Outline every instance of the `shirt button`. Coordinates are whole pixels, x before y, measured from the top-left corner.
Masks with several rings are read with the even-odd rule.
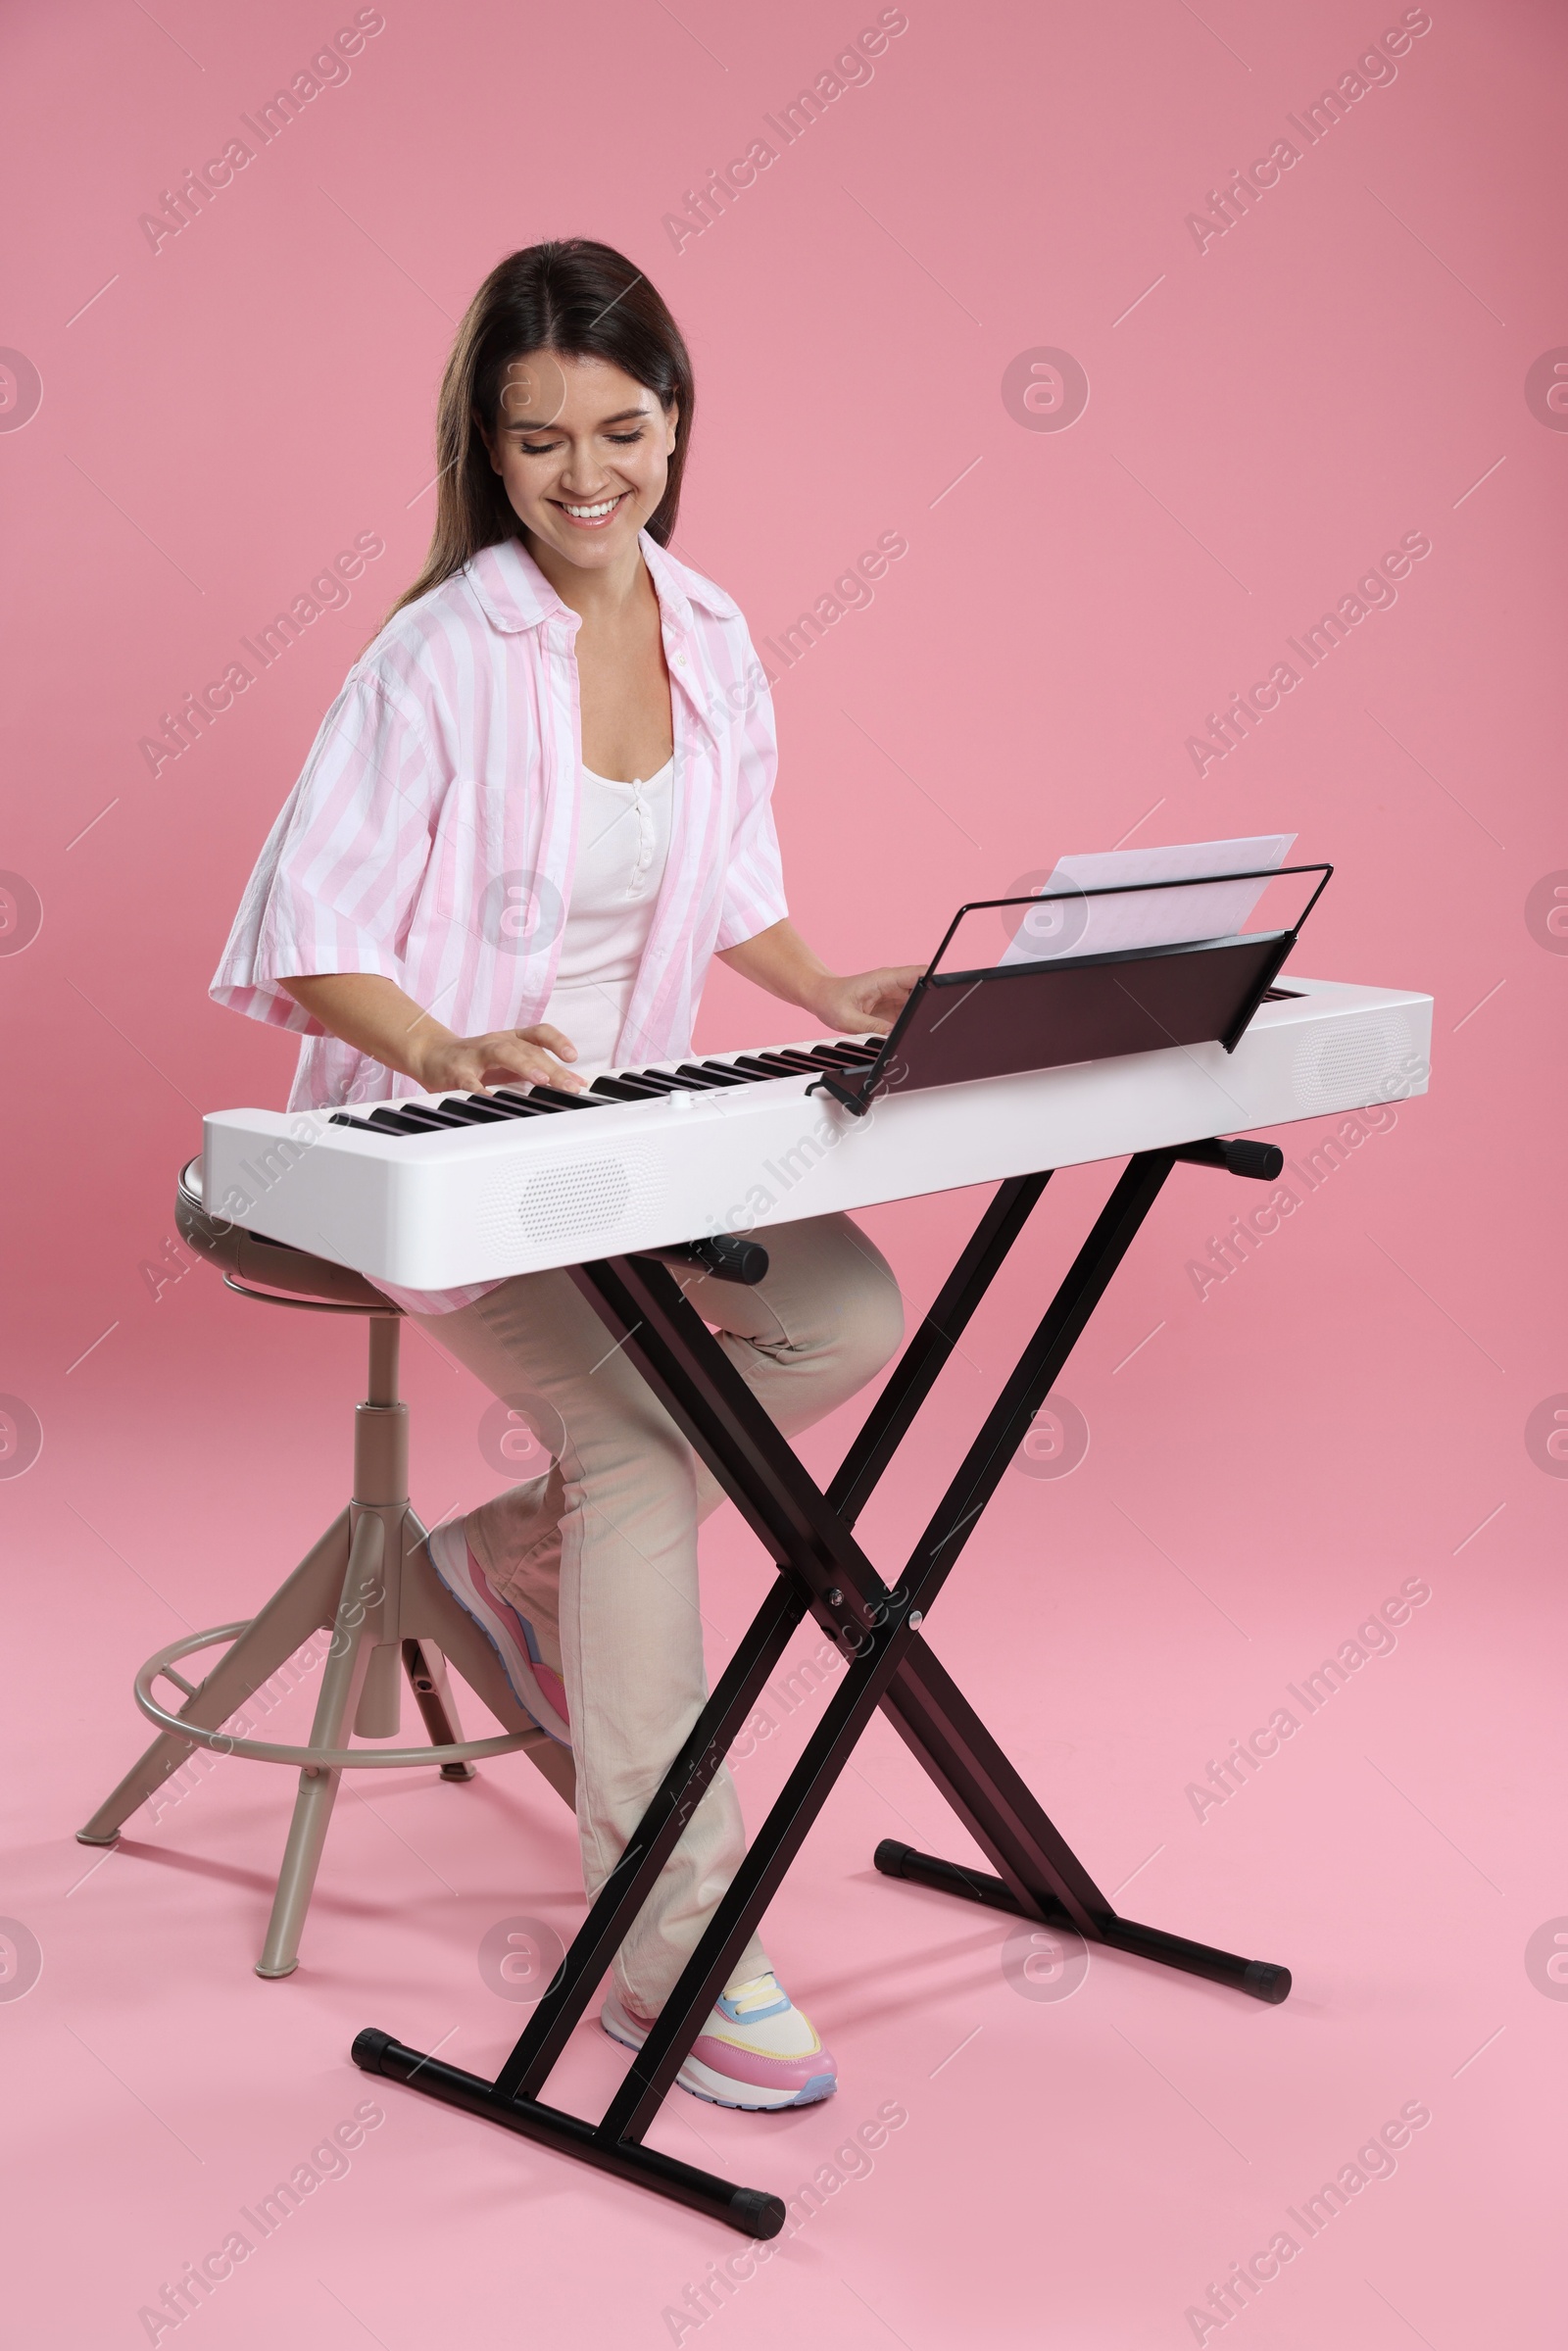
[[[677,653],[675,657],[677,665],[686,666],[687,658],[684,653]]]

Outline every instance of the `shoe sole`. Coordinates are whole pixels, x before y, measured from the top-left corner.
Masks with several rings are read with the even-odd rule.
[[[549,1704],[531,1673],[531,1661],[519,1655],[515,1641],[472,1583],[468,1573],[466,1542],[463,1541],[461,1564],[443,1555],[445,1544],[438,1550],[437,1539],[446,1530],[436,1530],[425,1546],[438,1581],[484,1636],[496,1655],[513,1695],[531,1721],[557,1743],[570,1748],[569,1728]]]
[[[706,2102],[741,2111],[758,2112],[781,2111],[822,2101],[837,2090],[837,2076],[816,2076],[798,2091],[770,2096],[754,2084],[739,2084],[689,2055],[676,2078],[678,2086]],[[632,2050],[641,2048],[646,2035],[634,2036],[601,2014],[600,2023],[607,2035]],[[744,2087],[748,2095],[736,2094]]]

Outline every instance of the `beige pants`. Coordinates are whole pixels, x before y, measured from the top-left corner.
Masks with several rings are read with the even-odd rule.
[[[494,1584],[534,1626],[545,1661],[563,1674],[572,1729],[580,1845],[590,1900],[612,1868],[707,1698],[696,1529],[723,1496],[710,1475],[564,1271],[516,1277],[465,1308],[418,1322],[500,1397],[520,1398],[542,1444],[561,1454],[550,1474],[499,1495],[467,1515],[466,1539]],[[766,1230],[769,1276],[755,1288],[694,1278],[686,1293],[780,1429],[790,1435],[835,1409],[886,1364],[902,1339],[901,1294],[883,1257],[847,1217],[833,1215]],[[617,1956],[614,1974],[619,1995],[644,2016],[657,2015],[741,1861],[746,1842],[734,1783],[725,1767],[716,1775]],[[770,1963],[755,1936],[732,1972],[732,1982],[763,1972]]]

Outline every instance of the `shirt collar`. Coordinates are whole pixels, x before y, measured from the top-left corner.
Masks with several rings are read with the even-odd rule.
[[[644,531],[640,535],[640,544],[662,605],[674,613],[683,627],[690,627],[693,607],[712,616],[722,618],[739,618],[739,608],[728,595],[701,573],[677,560]]]
[[[492,625],[506,634],[519,633],[555,616],[574,619],[517,537],[484,547],[468,560],[463,570],[473,595]]]
[[[564,618],[574,625],[577,616],[569,612],[518,538],[514,537],[480,549],[464,567],[471,591],[491,624],[504,633],[519,633],[551,618]],[[665,618],[683,631],[691,627],[693,607],[718,618],[738,617],[738,608],[720,588],[668,554],[643,530],[638,539]]]

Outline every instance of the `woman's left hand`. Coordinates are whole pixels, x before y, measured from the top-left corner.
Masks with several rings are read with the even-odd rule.
[[[922,970],[922,966],[887,966],[845,977],[830,972],[786,917],[736,948],[718,951],[722,960],[748,980],[806,1011],[828,1027],[851,1034],[888,1034]]]
[[[922,970],[922,966],[891,966],[846,977],[827,976],[819,983],[810,1008],[832,1028],[854,1034],[888,1034]]]

